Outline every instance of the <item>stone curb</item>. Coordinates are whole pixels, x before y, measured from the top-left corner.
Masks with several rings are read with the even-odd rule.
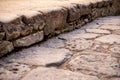
[[[118,0],[98,0],[94,2],[88,2],[88,4],[82,3],[80,2],[72,4],[71,2],[70,6],[62,6],[49,11],[44,12],[40,12],[37,14],[31,17],[30,17],[23,15],[13,20],[6,23],[1,21],[0,22],[0,57],[12,51],[13,50],[17,47],[26,47],[41,41],[44,40],[44,36],[48,38],[59,34],[64,32],[73,30],[77,28],[79,28],[83,25],[99,17],[109,16],[118,15],[120,14],[120,1]],[[4,47],[6,46],[7,48]]]

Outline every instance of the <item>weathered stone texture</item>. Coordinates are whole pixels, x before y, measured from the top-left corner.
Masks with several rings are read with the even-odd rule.
[[[100,37],[96,39],[95,40],[99,42],[106,43],[113,44],[117,43],[115,44],[120,44],[120,35],[116,35],[112,34],[110,35],[108,35]]]
[[[31,27],[33,27],[33,30],[38,31],[39,30],[43,30],[44,26],[45,26],[45,22],[44,21],[42,18],[42,14],[38,14],[38,15],[30,17],[23,16],[22,20],[26,26]]]
[[[6,40],[11,40],[15,39],[19,37],[21,32],[21,27],[24,27],[24,25],[21,21],[21,19],[17,18],[19,19],[16,19],[13,21],[12,22],[3,24],[3,27],[2,25],[4,32],[5,30],[6,36]]]
[[[15,54],[9,57],[9,59],[6,59],[10,62],[16,62],[25,64],[34,65],[40,66],[38,65],[45,66],[58,66],[65,62],[66,60],[70,58],[73,53],[66,49],[56,49],[52,48],[38,47],[34,47],[33,49],[32,47],[30,51],[29,49],[27,50],[28,49],[19,52],[19,54]]]
[[[85,74],[94,75],[99,76],[97,77],[108,76],[112,76],[117,75],[115,76],[120,76],[119,67],[119,63],[118,63],[116,58],[113,57],[109,54],[102,53],[98,52],[88,51],[83,52],[85,51],[81,52],[77,54],[74,56],[73,57],[68,63],[66,63],[65,67],[70,70],[73,71],[79,71]]]
[[[0,72],[1,74],[0,74],[0,80],[20,80],[21,77],[23,77],[25,75],[25,73],[27,73],[28,71],[30,71],[30,67],[24,64],[19,64],[19,63],[3,63],[3,65],[1,65],[2,67],[0,67]],[[3,67],[5,67],[3,68]]]
[[[44,30],[45,35],[48,35],[53,33],[53,35],[56,30],[60,30],[64,28],[65,26],[66,28],[67,11],[66,9],[58,8],[57,8],[51,11],[45,12],[44,15],[44,19],[46,24]]]
[[[115,12],[114,15],[120,15],[120,0],[113,0],[113,11]]]
[[[18,39],[14,41],[13,42],[14,46],[17,47],[26,47],[38,42],[42,41],[44,37],[44,35],[43,31],[42,31],[35,33],[22,38]]]
[[[81,39],[77,39],[73,40],[70,40],[66,42],[66,48],[74,51],[81,51],[87,49],[89,49],[93,44],[93,42],[89,40]],[[87,45],[84,45],[85,44]]]
[[[37,44],[27,48],[21,49],[23,50],[13,52],[7,56],[4,56],[4,57],[0,59],[0,80],[120,80],[120,35],[112,32],[118,30],[119,30],[119,26],[120,16],[108,16],[110,17],[100,18],[97,19],[91,23],[89,23],[81,28],[68,33],[65,33],[56,37],[50,39],[44,42],[40,43]],[[30,42],[28,38],[28,37],[34,41],[35,37],[31,37],[34,35],[32,34],[27,36],[27,38],[24,37],[26,40],[21,40],[27,42],[27,40]],[[105,27],[107,23],[108,27]],[[113,26],[114,24],[114,27],[110,27],[108,26]],[[33,34],[39,34],[37,32]],[[103,24],[101,26],[100,22],[101,23]],[[112,25],[110,24],[112,21]],[[29,43],[32,44],[34,44],[33,43]],[[6,48],[6,46],[3,47]]]
[[[110,34],[111,32],[107,30],[95,29],[86,29],[86,32],[92,33],[105,34]]]
[[[120,1],[118,0],[91,0],[87,1],[81,0],[74,0],[76,1],[70,0],[69,1],[63,0],[64,1],[57,0],[51,1],[49,2],[48,0],[44,1],[39,0],[35,1],[30,1],[34,3],[29,4],[29,1],[28,1],[23,2],[27,4],[26,5],[21,7],[18,7],[22,5],[22,1],[1,1],[0,6],[1,4],[0,12],[1,10],[0,17],[0,40],[11,41],[14,43],[14,47],[18,47],[29,46],[33,44],[42,40],[43,40],[42,36],[44,36],[48,36],[44,38],[46,38],[53,37],[51,36],[57,35],[63,32],[70,31],[79,28],[83,25],[99,17],[114,15],[120,15]],[[37,38],[32,36],[36,34],[40,32],[38,31],[43,31],[42,35],[41,37],[32,40],[32,38]],[[97,30],[91,31],[94,33],[98,32],[97,34],[93,34],[92,37],[94,36],[95,38],[99,36],[98,33],[101,33]],[[87,39],[91,39],[88,34],[82,34],[83,38]],[[116,26],[113,27],[101,28],[99,29],[105,29],[110,30],[114,28],[116,28]],[[112,33],[117,34],[119,34],[119,30],[115,31],[110,32]],[[9,7],[11,8],[4,6],[5,5],[3,4],[8,5],[6,4],[13,5]],[[105,34],[109,34],[111,33],[107,31],[105,31]],[[47,2],[51,4],[46,5],[45,3]],[[19,3],[21,5],[15,5]],[[14,7],[14,9],[12,10],[10,9]],[[3,5],[5,8],[6,9],[3,9]],[[86,31],[91,32],[90,30],[88,31],[88,30]],[[30,41],[29,43],[26,41]],[[15,12],[12,11],[15,10]],[[10,13],[7,12],[12,12]],[[100,23],[103,24],[105,23]],[[28,43],[26,44],[23,43]],[[120,24],[119,25],[116,25],[119,26]]]
[[[77,73],[65,70],[58,69],[52,68],[48,69],[50,68],[37,67],[39,68],[33,70],[33,71],[28,74],[27,75],[27,76],[20,80],[89,80],[87,79],[92,80],[99,80],[97,77],[93,76],[87,76],[81,73]]]
[[[1,41],[0,44],[0,57],[12,51],[14,48],[12,43],[8,41]]]
[[[91,13],[91,10],[88,5],[83,5],[85,4],[81,5],[83,4],[78,5],[80,4],[76,5],[71,6],[73,7],[68,8],[68,15],[67,22],[71,22],[75,20],[77,20],[82,16],[87,15]]]

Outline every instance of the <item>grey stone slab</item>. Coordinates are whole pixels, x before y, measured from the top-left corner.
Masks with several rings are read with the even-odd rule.
[[[97,77],[93,76],[85,75],[80,73],[68,71],[66,70],[51,68],[47,68],[39,67],[33,70],[23,78],[20,80],[99,80]]]
[[[46,41],[40,44],[41,47],[54,48],[64,48],[65,45],[64,40],[62,40],[57,37],[55,38],[53,38]]]
[[[54,49],[52,48],[38,47],[39,46],[35,47],[23,50],[24,51],[16,52],[16,54],[14,54],[7,58],[7,61],[12,62],[16,62],[28,64],[33,65],[39,65],[46,66],[51,64],[52,65],[53,63],[53,67],[55,65],[56,67],[57,63],[59,65],[63,63],[69,58],[70,58],[72,54],[69,50],[65,49]]]

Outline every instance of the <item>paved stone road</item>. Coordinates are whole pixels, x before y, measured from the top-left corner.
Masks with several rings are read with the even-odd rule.
[[[68,33],[62,34],[58,36],[41,43],[34,46],[26,49],[22,49],[21,51],[15,52],[14,52],[7,57],[2,58],[0,61],[0,80],[120,80],[120,16],[115,16],[113,17],[109,17],[101,18],[97,19],[90,23],[82,27],[83,28]]]

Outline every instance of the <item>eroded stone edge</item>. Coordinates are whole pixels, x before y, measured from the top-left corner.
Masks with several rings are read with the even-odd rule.
[[[0,54],[2,54],[2,56],[12,51],[16,46],[13,46],[13,43],[15,43],[15,41],[20,39],[25,37],[26,39],[28,38],[24,36],[26,36],[30,35],[29,37],[29,39],[31,35],[33,35],[39,31],[43,30],[43,35],[40,36],[47,36],[47,38],[53,36],[57,34],[57,35],[63,32],[68,31],[74,30],[75,28],[79,28],[83,25],[99,17],[106,16],[115,15],[119,15],[120,13],[120,4],[119,0],[106,0],[108,1],[104,1],[93,3],[91,3],[87,5],[81,4],[80,3],[76,4],[70,8],[61,7],[60,9],[53,10],[46,13],[41,13],[29,18],[25,16],[24,15],[10,22],[6,23],[4,23],[0,22],[0,38],[1,42],[7,41],[10,42],[14,42],[10,44],[12,44],[13,48],[12,47],[10,51],[9,48],[3,55],[2,52],[4,51],[0,51]],[[38,41],[33,42],[29,45],[23,45],[18,47],[21,47],[30,46],[30,45],[43,40],[45,39],[43,38]],[[10,45],[5,45],[8,46]],[[56,16],[58,17],[55,17]],[[51,22],[52,21],[54,22]]]

